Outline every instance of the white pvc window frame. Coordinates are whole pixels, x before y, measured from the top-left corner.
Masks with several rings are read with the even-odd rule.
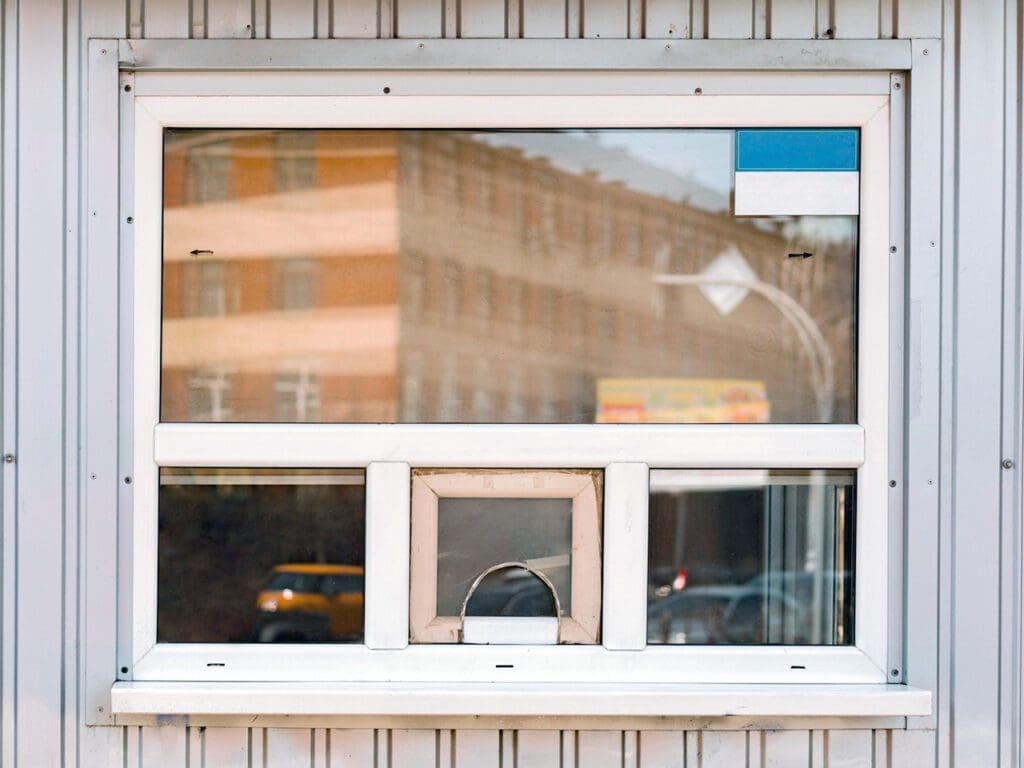
[[[134,170],[132,373],[132,509],[128,648],[121,656],[132,663],[124,677],[137,681],[309,681],[727,683],[885,683],[888,640],[889,513],[888,500],[890,297],[890,95],[632,95],[595,71],[586,96],[578,90],[582,75],[563,81],[559,74],[539,75],[543,96],[474,91],[458,74],[434,73],[428,95],[367,95],[368,84],[351,74],[328,96],[179,95],[144,95],[132,99]],[[862,132],[857,351],[858,423],[850,425],[534,425],[159,424],[163,128],[339,128],[746,127],[858,127]],[[365,643],[360,645],[270,646],[156,643],[158,471],[161,467],[364,467],[367,471],[367,522]],[[802,469],[848,468],[857,470],[855,646],[838,647],[646,646],[647,513],[649,468]],[[409,646],[410,467],[601,468],[605,473],[602,645],[596,646]],[[252,94],[253,83],[240,81],[239,92]],[[174,74],[153,73],[165,82]]]

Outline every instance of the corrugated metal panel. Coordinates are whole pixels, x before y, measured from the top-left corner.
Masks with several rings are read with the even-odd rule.
[[[942,0],[730,0],[480,0],[149,0],[127,1],[131,36],[164,38],[183,37],[232,38],[389,37],[393,13],[399,37],[577,37],[599,37],[698,38],[747,39],[751,38],[810,39],[817,37],[864,38],[898,36],[940,37],[942,18]]]
[[[0,8],[2,251],[3,452],[14,455],[15,463],[2,465],[3,541],[0,706],[0,756],[5,766],[267,766],[479,766],[495,764],[525,768],[606,764],[652,766],[924,766],[950,762],[949,744],[957,744],[956,762],[993,765],[1020,745],[997,729],[1015,714],[999,693],[1012,645],[999,634],[999,591],[1020,599],[1019,550],[999,532],[1019,524],[1020,491],[998,497],[1000,440],[1019,452],[1020,360],[992,354],[992,345],[1018,327],[1019,308],[993,299],[1014,295],[1014,247],[1019,248],[1020,194],[1019,120],[1020,84],[994,75],[1020,66],[1014,0],[988,0],[963,6],[957,20],[943,17],[943,0],[727,0],[646,0],[644,4],[595,0],[525,0],[512,6],[493,0],[315,0],[36,0]],[[172,37],[388,37],[396,25],[407,36],[488,36],[502,34],[560,38],[592,33],[623,38],[637,32],[637,8],[647,37],[768,36],[783,38],[842,37],[941,37],[946,23],[946,97],[959,82],[960,103],[946,105],[944,262],[922,249],[911,258],[915,268],[945,269],[943,475],[946,548],[935,566],[942,580],[940,628],[954,622],[938,660],[940,684],[956,678],[955,701],[940,690],[938,730],[611,732],[289,729],[150,727],[84,728],[77,698],[79,638],[87,637],[75,598],[90,563],[79,563],[78,490],[85,467],[76,466],[78,242],[86,236],[82,192],[91,180],[78,177],[86,48],[89,37]],[[971,120],[976,114],[1005,115],[1003,122]],[[1006,386],[1005,368],[1016,371],[1018,386]],[[1018,212],[1001,215],[1008,200]],[[954,732],[949,707],[958,711]]]

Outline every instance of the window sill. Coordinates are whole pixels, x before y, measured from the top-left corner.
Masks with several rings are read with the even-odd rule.
[[[115,715],[257,715],[402,717],[406,716],[609,717],[727,717],[888,717],[929,716],[933,710],[931,692],[901,685],[780,685],[633,683],[281,683],[118,682],[112,688],[112,710]]]

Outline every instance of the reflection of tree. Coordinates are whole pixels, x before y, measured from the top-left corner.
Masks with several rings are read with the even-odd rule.
[[[254,620],[256,596],[274,565],[291,562],[320,562],[363,565],[364,559],[363,487],[346,485],[163,485],[160,491],[158,636],[160,641],[205,642],[244,640]]]

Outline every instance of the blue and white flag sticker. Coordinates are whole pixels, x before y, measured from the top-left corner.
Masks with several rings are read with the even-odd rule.
[[[859,211],[859,129],[741,129],[736,131],[734,198],[734,212],[736,216],[816,215],[856,215]]]

